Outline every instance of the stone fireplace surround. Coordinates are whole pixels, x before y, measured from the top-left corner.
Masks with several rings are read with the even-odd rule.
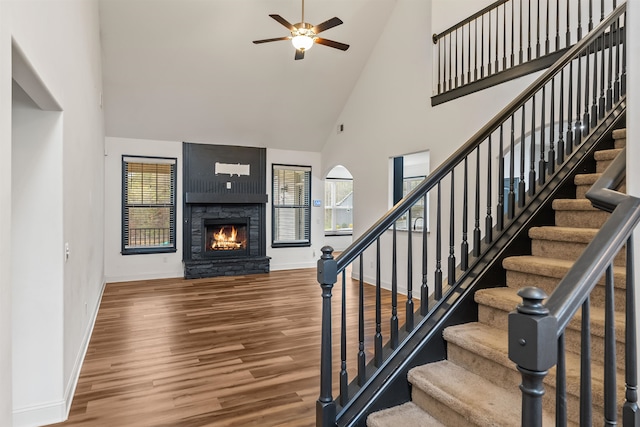
[[[267,198],[266,191],[266,151],[259,148],[184,143],[183,148],[184,170],[184,226],[183,231],[184,275],[186,279],[262,273],[269,272],[270,258],[266,256],[266,242],[265,213]],[[205,250],[205,224],[207,220],[222,222],[246,221],[248,226],[247,241],[247,250],[232,255]],[[216,163],[246,166],[248,174],[233,175],[225,173],[216,173]]]

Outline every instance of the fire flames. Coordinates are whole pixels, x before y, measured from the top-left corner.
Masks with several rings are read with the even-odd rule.
[[[221,227],[217,233],[213,233],[213,237],[211,247],[212,250],[235,250],[242,249],[245,241],[237,241],[237,231],[235,227],[231,225],[231,229],[229,233],[225,232],[225,227]]]

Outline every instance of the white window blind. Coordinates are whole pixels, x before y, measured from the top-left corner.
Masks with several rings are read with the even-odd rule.
[[[310,246],[311,200],[311,166],[273,165],[272,176],[273,187],[272,196],[272,243],[273,247],[282,246]]]

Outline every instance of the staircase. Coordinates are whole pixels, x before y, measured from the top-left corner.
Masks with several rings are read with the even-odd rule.
[[[408,380],[412,387],[410,402],[371,414],[367,419],[368,427],[415,426],[520,426],[521,395],[518,387],[522,377],[508,356],[507,315],[523,300],[515,293],[524,286],[537,286],[549,295],[610,214],[594,209],[584,195],[589,188],[626,144],[626,129],[612,131],[616,148],[595,152],[596,172],[575,176],[576,199],[554,199],[555,226],[532,227],[529,231],[531,242],[531,255],[515,256],[504,259],[502,266],[506,271],[506,287],[479,290],[475,294],[475,300],[478,305],[478,321],[445,328],[443,335],[447,343],[447,360],[416,367],[409,371]],[[592,384],[594,423],[601,425],[603,420],[595,418],[603,414],[604,314],[604,290],[600,283],[591,295]],[[580,317],[579,313],[571,322],[565,335],[567,374],[567,414],[570,425],[580,425],[580,396]],[[614,261],[616,316],[616,354],[619,368],[624,366],[624,303],[625,255],[622,250]],[[545,377],[545,388],[543,425],[555,425],[555,368]],[[619,402],[624,402],[624,377],[619,369],[617,379]],[[617,190],[624,192],[624,185]]]

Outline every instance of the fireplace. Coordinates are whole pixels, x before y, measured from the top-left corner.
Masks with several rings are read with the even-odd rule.
[[[247,256],[248,252],[248,243],[249,235],[248,230],[249,218],[238,218],[236,219],[203,219],[203,226],[205,238],[203,240],[204,248],[203,252],[206,257],[216,258],[217,257],[240,257]]]
[[[266,254],[266,150],[257,148],[184,143],[183,148],[183,186],[184,192],[183,255],[185,279],[263,273],[269,273],[270,258]]]

